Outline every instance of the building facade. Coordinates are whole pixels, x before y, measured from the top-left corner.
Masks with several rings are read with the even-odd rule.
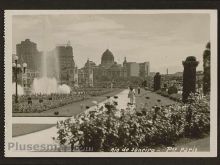
[[[101,64],[97,67],[94,70],[94,76],[96,77],[95,81],[116,81],[124,78],[127,77],[127,71],[126,67],[121,65],[116,63],[118,62],[114,61],[114,56],[112,52],[108,49],[102,54],[101,60]]]
[[[130,77],[139,77],[140,73],[140,65],[138,63],[134,62],[127,62],[127,66],[126,64],[127,68],[126,66],[127,72],[127,76]]]
[[[18,57],[18,63],[27,63],[27,69],[29,69],[33,71],[39,71],[40,67],[41,59],[41,52],[39,52],[37,48],[37,44],[33,42],[29,39],[24,40],[26,41],[21,41],[21,43],[17,44],[16,47],[16,54]]]
[[[71,44],[66,44],[68,45],[62,45],[56,46],[54,53],[54,56],[57,58],[59,71],[58,80],[59,80],[61,84],[67,84],[71,86],[74,86],[75,82],[75,80],[74,76],[76,76],[77,71],[74,71],[78,69],[75,67],[75,63],[73,59],[73,51],[72,46],[69,45]]]
[[[108,49],[102,54],[101,61],[101,66],[106,67],[104,68],[108,68],[115,64],[113,53]]]
[[[84,86],[99,86],[106,87],[110,86],[111,83],[118,81],[127,77],[127,72],[126,67],[123,66],[114,61],[114,57],[112,52],[108,49],[103,52],[101,59],[101,63],[100,65],[96,65],[93,61],[87,60],[83,68],[79,69],[78,73],[79,85]]]
[[[148,62],[143,62],[145,63],[140,63],[139,65],[140,73],[139,71],[140,77],[145,78],[147,78],[150,74],[150,63]]]
[[[114,61],[114,56],[112,52],[108,49],[103,52],[103,53],[101,57],[101,63],[100,65],[96,65],[93,61],[87,60],[83,68],[79,69],[79,70],[78,74],[79,84],[89,86],[93,85],[94,86],[110,87],[111,85],[116,86],[120,84],[119,86],[124,86],[129,84],[129,79],[132,79],[132,82],[137,80],[137,78],[140,79],[140,78],[144,79],[149,76],[150,69],[150,65],[149,62],[138,63],[134,62],[127,62],[126,58],[126,56],[122,65],[116,63],[118,62]]]
[[[40,77],[40,73],[39,71],[35,71],[28,69],[26,69],[25,73],[22,73],[22,86],[24,90],[24,93],[27,94],[31,94],[32,90],[32,87],[34,79]]]
[[[32,83],[34,78],[42,77],[44,76],[56,78],[60,84],[67,84],[71,86],[75,85],[75,83],[78,84],[78,70],[75,66],[75,63],[73,57],[73,51],[72,47],[69,43],[64,45],[60,45],[56,46],[53,50],[46,52],[42,52],[38,51],[37,46],[37,44],[33,42],[29,39],[27,39],[16,45],[16,54],[18,57],[18,63],[22,65],[23,63],[27,63],[27,72],[26,76],[24,75],[25,82],[27,88],[31,86],[31,82]]]
[[[93,76],[94,69],[96,66],[96,64],[92,61],[91,61],[88,59],[83,68],[79,69],[78,72],[78,82],[79,86],[88,87],[93,87],[94,85],[94,74]]]

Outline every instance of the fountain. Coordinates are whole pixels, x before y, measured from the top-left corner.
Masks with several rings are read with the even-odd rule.
[[[43,49],[43,53],[41,57],[41,77],[39,78],[35,78],[32,85],[32,93],[39,94],[43,94],[60,93],[64,93],[69,94],[71,90],[71,89],[68,85],[64,84],[59,84],[57,78],[58,80],[59,74],[59,62],[57,54],[57,52],[55,52],[51,54],[47,52],[47,51],[49,47],[53,42],[53,36],[50,36],[52,27],[48,18],[48,16],[45,16],[43,21],[44,21],[42,25],[44,30],[42,34]],[[55,74],[50,75],[51,71],[54,73],[55,71]],[[53,65],[52,66],[48,65],[49,63]]]
[[[71,90],[71,88],[67,85],[65,84],[61,84],[63,85],[59,85],[58,88],[58,93],[69,94]]]
[[[48,71],[47,62],[48,58],[47,57],[48,55],[45,51],[42,56],[42,71],[41,71],[42,73],[40,78],[35,78],[33,82],[32,88],[32,93],[37,94],[49,94],[53,93],[68,94],[70,93],[71,89],[68,85],[64,84],[59,85],[57,79],[54,77],[49,77],[48,75]],[[57,57],[56,53],[53,58],[55,58],[54,62],[55,62],[54,66],[56,70],[57,69],[59,68]],[[58,72],[57,72],[55,73],[60,73]]]

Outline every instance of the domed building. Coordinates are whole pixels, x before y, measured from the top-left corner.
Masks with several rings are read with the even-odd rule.
[[[127,62],[126,57],[125,58],[123,64],[119,64],[115,61],[114,60],[114,56],[112,52],[108,49],[106,49],[102,55],[101,58],[101,64],[97,65],[92,61],[87,60],[87,61],[85,65],[81,70],[80,68],[79,77],[79,85],[81,86],[85,86],[106,87],[110,87],[111,84],[115,87],[124,87],[128,85],[128,82],[129,78],[135,77],[135,79],[140,76],[144,77],[148,76],[149,72],[149,62],[140,63],[132,62]]]
[[[114,61],[114,56],[112,52],[108,49],[106,50],[105,50],[101,57],[101,64],[95,68],[94,69],[94,81],[95,83],[99,83],[103,84],[103,82],[109,82],[118,80],[122,78],[122,79],[127,76],[126,67],[124,67],[120,64],[116,64],[118,63]]]
[[[109,67],[113,65],[115,62],[114,61],[114,57],[112,53],[108,48],[102,55],[101,60],[101,65],[105,67]]]

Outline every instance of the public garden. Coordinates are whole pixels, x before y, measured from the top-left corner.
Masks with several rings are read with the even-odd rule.
[[[198,149],[201,144],[207,144],[200,150],[205,151],[209,150],[209,138],[210,122],[209,99],[208,97],[192,96],[191,102],[186,104],[172,100],[168,97],[160,96],[162,95],[141,88],[141,94],[136,96],[137,107],[129,104],[129,99],[127,98],[128,90],[126,89],[118,93],[113,93],[109,99],[109,94],[98,103],[93,100],[88,101],[92,104],[90,107],[83,111],[75,109],[74,103],[67,105],[73,108],[71,116],[63,118],[52,117],[56,119],[52,122],[47,121],[37,122],[33,121],[42,119],[38,117],[30,117],[34,119],[30,123],[13,125],[13,133],[17,138],[18,141],[22,141],[28,136],[44,137],[49,136],[44,140],[52,142],[53,140],[56,144],[69,146],[76,145],[80,145],[81,147],[92,146],[95,151],[110,151],[113,146],[116,148],[121,149],[125,147],[132,148],[146,148],[146,147],[164,150],[166,146],[180,146],[186,144],[193,144],[200,140],[204,140],[198,144],[197,143]],[[50,117],[44,120],[49,120],[52,118]]]
[[[31,140],[34,135],[34,143],[53,143],[58,144],[62,149],[62,146],[69,146],[73,152],[76,145],[82,148],[91,147],[93,151],[98,151],[105,152],[112,151],[113,147],[117,151],[121,151],[127,147],[129,152],[136,148],[141,151],[148,147],[157,151],[161,151],[168,146],[176,146],[197,144],[197,149],[201,151],[209,151],[210,115],[210,69],[208,72],[206,66],[204,68],[203,89],[202,93],[196,90],[196,69],[198,62],[195,57],[189,55],[183,63],[184,69],[183,75],[182,94],[179,94],[175,86],[171,86],[166,89],[161,87],[161,76],[158,72],[154,77],[153,86],[151,87],[142,86],[140,93],[137,92],[137,88],[135,88],[136,92],[135,98],[136,102],[132,104],[128,97],[129,89],[107,88],[93,88],[80,91],[74,91],[69,94],[60,94],[38,95],[24,96],[17,98],[19,102],[13,102],[13,117],[14,121],[13,128],[13,133],[16,141],[24,143],[27,138]],[[205,50],[204,57],[208,54]],[[202,143],[206,145],[200,147]]]

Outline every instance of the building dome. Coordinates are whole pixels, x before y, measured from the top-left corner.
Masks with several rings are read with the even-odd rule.
[[[112,53],[108,48],[103,54],[101,60],[101,64],[104,65],[114,64],[114,57]]]

